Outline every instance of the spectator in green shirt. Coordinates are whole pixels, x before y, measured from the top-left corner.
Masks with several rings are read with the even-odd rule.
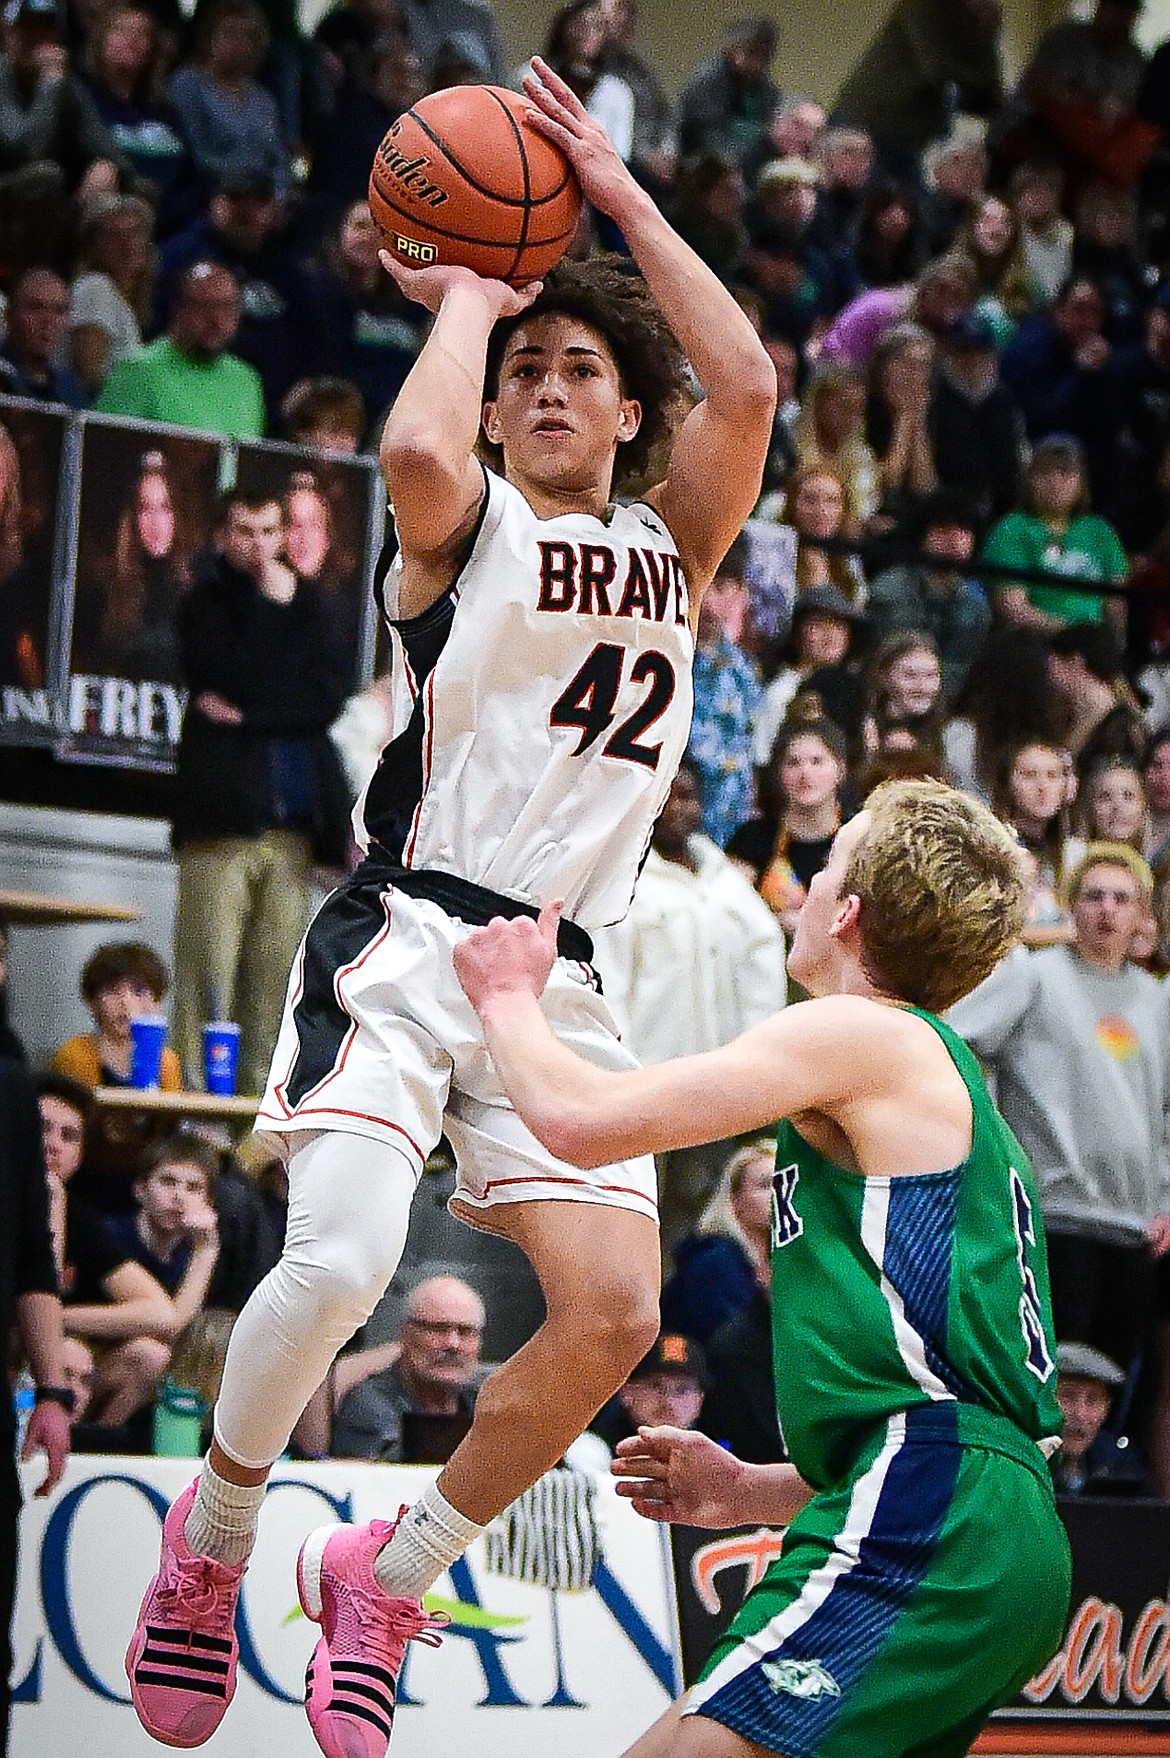
[[[1005,566],[1051,573],[1058,582],[1060,575],[1107,582],[1124,582],[1130,573],[1129,561],[1113,526],[1089,511],[1085,455],[1079,442],[1071,435],[1051,434],[1037,444],[1026,476],[1030,509],[1011,512],[997,522],[989,534],[983,551],[984,560]],[[1123,601],[1067,588],[1005,581],[997,586],[998,609],[1006,622],[1050,632],[1073,623],[1111,621],[1117,634],[1124,638],[1125,612]]]
[[[237,283],[226,267],[200,261],[189,268],[179,282],[170,324],[164,336],[115,363],[96,406],[101,412],[217,433],[236,439],[260,438],[266,428],[262,384],[254,368],[229,351],[240,323],[240,298]]]

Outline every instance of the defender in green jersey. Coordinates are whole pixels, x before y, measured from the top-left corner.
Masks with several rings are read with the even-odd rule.
[[[549,1031],[537,1001],[555,951],[555,916],[490,925],[463,942],[455,961],[515,1108],[556,1153],[583,1166],[758,1129],[780,1117],[773,1208],[773,1298],[777,1408],[792,1464],[749,1467],[694,1432],[648,1428],[618,1448],[619,1487],[647,1517],[715,1527],[757,1521],[789,1526],[783,1553],[746,1601],[696,1687],[632,1748],[629,1758],[745,1758],[760,1751],[804,1758],[961,1758],[988,1716],[1052,1656],[1064,1631],[1070,1563],[1045,1461],[1060,1431],[1043,1233],[1030,1166],[988,1096],[974,1058],[937,1016],[983,978],[1017,935],[1022,918],[1023,875],[1012,836],[982,805],[938,783],[887,784],[839,834],[801,914],[788,969],[816,998],[762,1023],[722,1050],[629,1073],[607,1074],[570,1053]]]

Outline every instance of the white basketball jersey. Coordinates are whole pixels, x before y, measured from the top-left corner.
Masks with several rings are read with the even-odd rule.
[[[625,916],[653,827],[687,743],[691,723],[693,643],[684,575],[672,538],[658,514],[645,504],[613,507],[605,520],[582,512],[540,520],[517,488],[489,471],[481,521],[468,558],[454,583],[426,613],[410,622],[390,622],[396,729],[366,794],[365,831],[401,866],[442,870],[535,906],[563,898],[567,917],[589,930]],[[387,579],[386,603],[396,605],[397,557]]]

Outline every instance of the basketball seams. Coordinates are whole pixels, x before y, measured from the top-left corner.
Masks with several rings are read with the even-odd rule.
[[[368,194],[376,223],[399,260],[423,264],[444,260],[461,263],[484,276],[519,284],[542,277],[562,255],[577,231],[582,199],[572,168],[560,150],[531,131],[525,112],[513,94],[482,85],[458,97],[455,92],[434,94],[405,112],[384,139],[372,168]],[[509,193],[498,193],[489,183],[498,178]],[[477,175],[463,159],[479,167]]]
[[[521,129],[510,107],[493,91],[488,88],[489,94],[504,114],[512,130],[520,161],[524,190],[524,203],[520,235],[511,264],[502,278],[508,282],[516,272],[527,246],[531,214],[531,177],[527,153]]]
[[[397,220],[402,220],[406,226],[413,225],[416,230],[426,236],[446,239],[452,242],[480,246],[485,249],[512,252],[517,248],[512,240],[485,239],[482,234],[465,233],[438,226],[430,219],[399,207],[379,189],[378,196],[381,205]],[[545,248],[571,239],[577,230],[577,220],[571,227],[549,236],[529,237],[525,249]]]
[[[538,197],[513,197],[498,192],[480,181],[449,148],[442,138],[412,107],[404,113],[402,120],[408,118],[413,121],[460,176],[476,193],[502,206],[519,208],[544,206],[563,195],[572,178],[571,166],[561,181],[552,191]],[[500,103],[514,129],[518,127],[515,117],[507,106]],[[529,183],[526,153],[524,155],[525,183]]]

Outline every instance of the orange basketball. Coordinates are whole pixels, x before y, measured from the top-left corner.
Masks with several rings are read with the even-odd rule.
[[[561,258],[576,229],[582,202],[578,183],[566,156],[528,122],[526,101],[518,93],[492,86],[457,86],[428,95],[396,120],[376,153],[369,185],[370,208],[390,252],[407,265],[456,264],[518,286],[540,277]]]

